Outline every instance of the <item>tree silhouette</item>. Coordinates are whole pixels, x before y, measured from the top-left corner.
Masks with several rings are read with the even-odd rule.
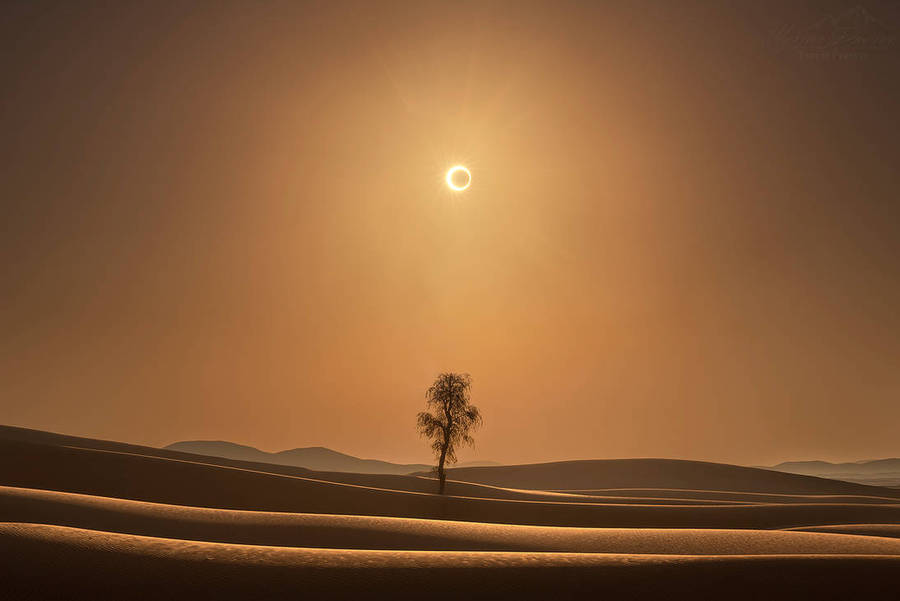
[[[472,431],[481,425],[482,419],[479,409],[470,404],[471,377],[467,374],[441,373],[425,393],[427,411],[418,413],[417,424],[420,435],[432,440],[432,448],[438,460],[439,493],[444,494],[446,474],[444,470],[445,462],[455,463],[457,459],[456,450],[462,444],[473,445]]]

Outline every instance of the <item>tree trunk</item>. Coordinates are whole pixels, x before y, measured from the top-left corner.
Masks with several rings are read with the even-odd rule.
[[[445,480],[446,478],[444,468],[447,449],[446,443],[442,448],[438,466],[439,488],[439,494],[444,494],[445,484]]]

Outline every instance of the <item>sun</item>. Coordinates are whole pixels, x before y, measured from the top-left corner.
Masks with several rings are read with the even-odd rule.
[[[466,190],[471,184],[471,173],[467,168],[461,165],[456,165],[448,170],[445,179],[448,187],[457,192]]]

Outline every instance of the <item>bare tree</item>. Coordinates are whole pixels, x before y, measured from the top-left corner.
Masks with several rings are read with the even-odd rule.
[[[446,462],[453,464],[457,459],[456,450],[461,444],[474,445],[474,440],[470,433],[482,424],[482,418],[478,408],[470,404],[471,377],[467,374],[441,373],[425,393],[427,411],[418,413],[417,424],[419,433],[432,441],[432,448],[438,460],[439,493],[444,494],[446,476],[444,468]]]

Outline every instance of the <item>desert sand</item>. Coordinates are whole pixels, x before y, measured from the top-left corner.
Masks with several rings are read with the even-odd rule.
[[[580,598],[607,594],[620,598],[838,599],[891,597],[900,565],[900,490],[713,463],[659,460],[588,461],[452,470],[447,495],[435,495],[435,482],[428,476],[331,473],[199,456],[149,448],[6,428],[0,431],[0,542],[7,569],[4,586],[10,598],[157,598],[276,599],[297,597],[348,598],[352,597],[504,599]]]

